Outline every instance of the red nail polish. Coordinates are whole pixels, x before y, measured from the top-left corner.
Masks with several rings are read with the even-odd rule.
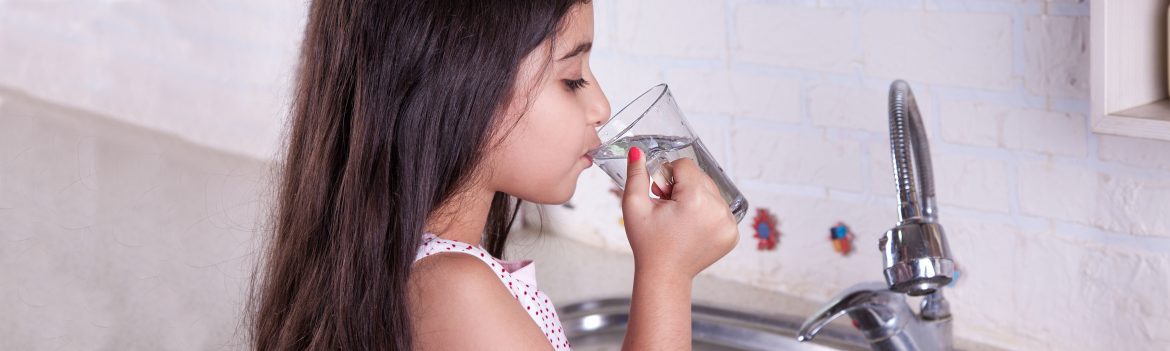
[[[631,162],[635,162],[639,160],[641,156],[641,152],[639,148],[635,147],[631,147],[633,148],[629,149],[628,158]]]

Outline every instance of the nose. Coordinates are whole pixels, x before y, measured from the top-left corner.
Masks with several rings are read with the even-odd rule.
[[[594,127],[599,127],[605,124],[610,118],[611,111],[610,104],[603,94],[597,108],[598,112],[596,112],[597,117],[594,123]]]
[[[603,117],[594,119],[590,125],[594,128],[598,128],[605,124],[608,120],[608,117],[604,117],[602,114]]]
[[[593,92],[589,97],[588,117],[591,126],[595,128],[599,127],[606,123],[609,120],[611,112],[611,107],[607,98],[606,97],[599,84],[594,84]]]

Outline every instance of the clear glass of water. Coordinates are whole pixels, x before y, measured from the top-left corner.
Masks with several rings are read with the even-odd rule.
[[[651,88],[622,109],[597,131],[603,145],[590,151],[590,155],[598,166],[613,179],[618,186],[624,188],[627,172],[626,154],[630,148],[636,146],[645,153],[647,170],[653,183],[661,189],[669,191],[674,181],[668,162],[684,157],[693,159],[704,172],[713,180],[737,221],[741,221],[748,209],[748,202],[694,133],[686,121],[667,85],[661,84]]]

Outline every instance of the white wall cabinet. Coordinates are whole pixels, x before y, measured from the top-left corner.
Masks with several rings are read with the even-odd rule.
[[[1093,0],[1091,5],[1091,72],[1092,128],[1093,132],[1165,140],[1170,140],[1170,99],[1168,99],[1167,10],[1170,0]]]

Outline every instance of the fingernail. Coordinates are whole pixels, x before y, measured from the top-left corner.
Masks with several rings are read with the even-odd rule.
[[[629,149],[628,158],[631,162],[635,162],[639,160],[641,156],[641,152],[639,148],[635,147],[631,147],[633,148]]]

